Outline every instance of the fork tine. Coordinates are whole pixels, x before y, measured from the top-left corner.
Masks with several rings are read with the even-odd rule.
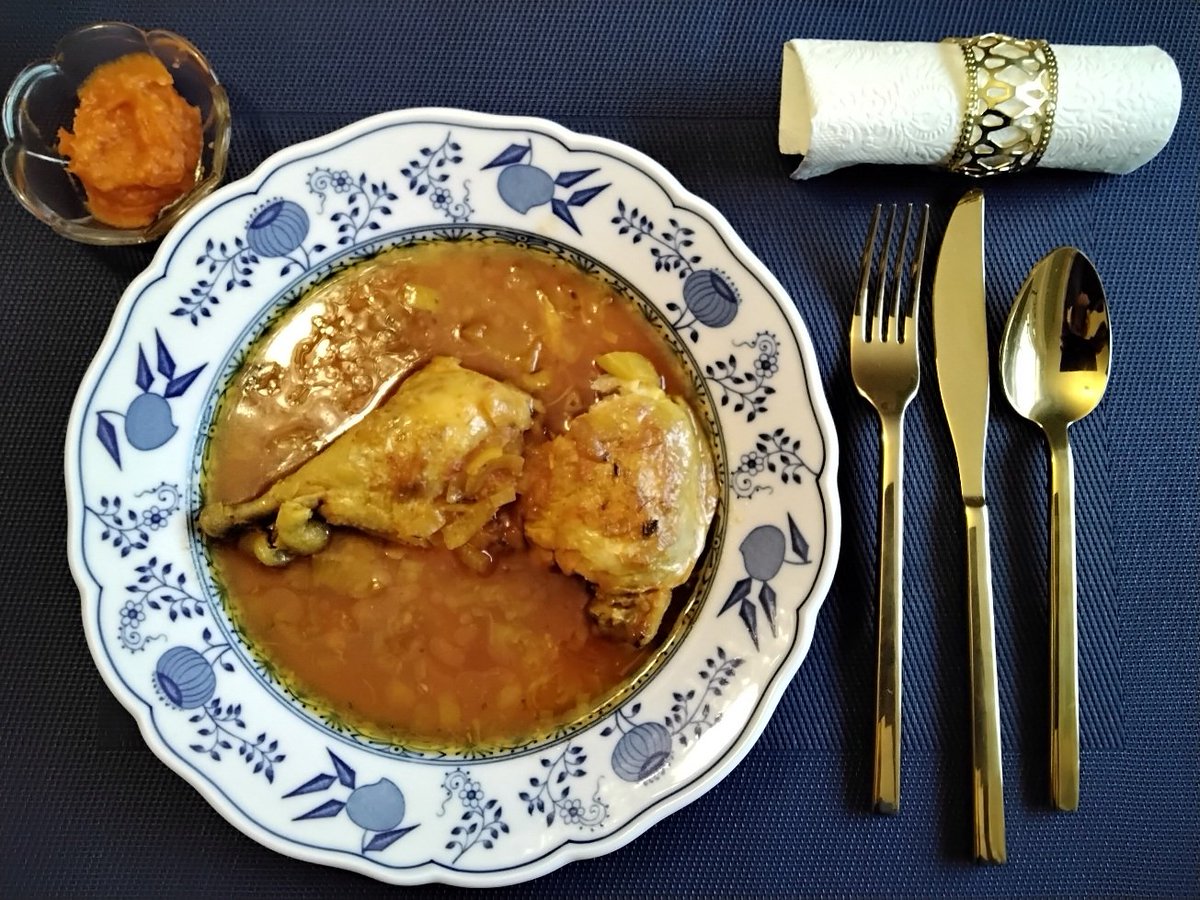
[[[888,265],[892,235],[896,216],[896,207],[894,203],[889,212],[880,260],[876,300],[874,309],[871,332],[871,340],[879,342],[883,340],[883,320],[886,314],[885,299]]]
[[[858,292],[855,306],[852,330],[857,329],[856,337],[860,340],[865,341],[867,334],[866,321],[870,274],[875,241],[881,214],[881,207],[878,203],[875,207],[860,263],[860,276]]]
[[[910,276],[911,294],[910,309],[905,321],[904,332],[906,340],[909,333],[909,327],[912,326],[914,340],[919,333],[918,316],[919,315],[923,265],[929,221],[929,204],[924,204],[921,220],[919,237],[914,255]]]
[[[899,328],[901,293],[908,239],[912,216],[912,204],[908,203],[902,227],[900,233],[900,242],[894,261],[891,286],[892,296],[886,324],[888,339],[895,341],[902,340]]]

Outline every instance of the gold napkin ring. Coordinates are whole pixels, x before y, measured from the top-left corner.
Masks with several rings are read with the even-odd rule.
[[[960,45],[966,67],[967,95],[964,115],[957,144],[945,162],[951,171],[977,177],[1020,171],[1036,165],[1041,158],[1051,137],[1057,101],[1058,81],[1057,61],[1048,42],[1038,39],[1021,39],[998,33],[990,33],[973,37],[944,39]]]

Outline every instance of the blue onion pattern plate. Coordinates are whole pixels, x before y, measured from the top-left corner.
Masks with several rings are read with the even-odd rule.
[[[493,117],[459,110],[419,109],[384,114],[274,155],[247,178],[222,188],[185,217],[165,239],[149,269],[130,285],[78,394],[66,441],[70,563],[80,588],[86,633],[101,675],[136,718],[151,749],[245,833],[279,852],[397,883],[505,884],[539,876],[569,861],[611,852],[718,783],[751,748],[804,657],[836,563],[840,530],[836,483],[836,442],[808,335],[790,299],[717,211],[688,192],[660,166],[630,148],[534,119]],[[323,719],[292,697],[231,626],[194,526],[201,456],[216,401],[257,332],[313,282],[384,247],[422,241],[483,238],[534,247],[580,265],[629,294],[679,352],[692,375],[717,451],[723,493],[715,536],[686,629],[647,679],[618,705],[540,740],[486,755],[431,754],[380,743]]]

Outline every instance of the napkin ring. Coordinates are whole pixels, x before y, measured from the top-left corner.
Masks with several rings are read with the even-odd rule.
[[[1021,39],[998,33],[990,33],[973,37],[945,39],[960,46],[966,67],[967,93],[964,115],[957,143],[945,163],[950,170],[975,177],[983,177],[1022,170],[1036,165],[1041,158],[1051,137],[1057,103],[1058,71],[1056,59],[1048,42],[1038,39]]]

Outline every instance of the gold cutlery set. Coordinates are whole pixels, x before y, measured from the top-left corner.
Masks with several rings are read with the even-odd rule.
[[[1057,809],[1074,810],[1079,802],[1079,733],[1073,475],[1067,428],[1093,410],[1103,395],[1110,366],[1110,327],[1103,289],[1092,263],[1075,248],[1056,248],[1034,266],[1014,301],[1001,345],[1000,370],[1006,395],[1015,411],[1039,425],[1047,436],[1051,459],[1049,585],[1051,750],[1050,775],[1052,800]],[[1000,863],[1006,859],[1000,729],[984,463],[988,418],[989,376],[984,269],[984,196],[974,189],[960,199],[946,229],[937,259],[932,295],[936,372],[941,400],[957,458],[966,529],[968,632],[973,760],[974,856],[978,861]],[[888,217],[879,257],[873,267],[881,210],[876,207],[862,256],[859,289],[850,329],[851,370],[857,388],[879,413],[882,450],[879,541],[878,646],[873,800],[877,812],[894,813],[900,808],[900,780],[902,643],[903,414],[919,385],[918,337],[921,284],[929,214],[926,206],[915,229],[911,204],[905,215],[894,255],[895,206]],[[908,253],[909,234],[915,230],[914,249]]]

